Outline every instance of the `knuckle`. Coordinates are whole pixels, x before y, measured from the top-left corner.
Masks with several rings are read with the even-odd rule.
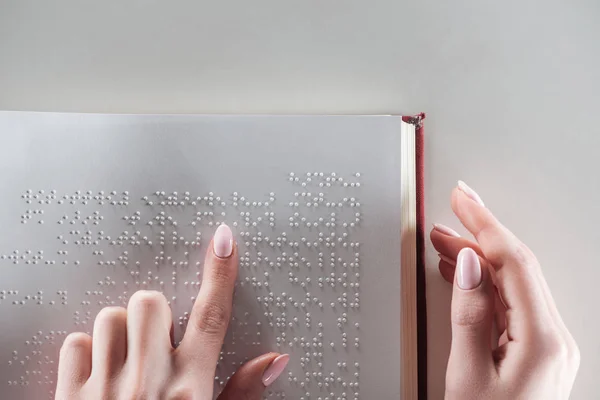
[[[142,290],[137,292],[132,295],[129,301],[129,307],[131,307],[141,311],[148,310],[155,310],[161,308],[167,301],[163,294],[157,291],[150,291]]]
[[[147,390],[142,387],[131,387],[131,386],[123,390],[122,397],[122,398],[128,400],[146,400],[151,398]]]
[[[485,241],[496,244],[485,249],[485,256],[495,266],[508,262],[522,268],[527,268],[532,267],[538,264],[537,258],[528,246],[521,241],[511,232],[502,226],[488,225],[483,228],[477,233],[476,237],[478,241]]]
[[[189,400],[193,399],[193,392],[191,388],[187,387],[179,387],[171,391],[168,397],[169,400]]]
[[[574,341],[572,347],[570,354],[570,359],[574,368],[577,369],[579,368],[581,359],[581,355],[579,347]]]
[[[226,330],[230,316],[230,312],[229,308],[221,304],[214,302],[210,302],[201,306],[199,310],[196,323],[196,327],[200,332],[211,335],[219,335],[226,331]]]
[[[119,389],[119,399],[130,400],[144,400],[157,398],[152,396],[148,379],[142,371],[142,369],[139,365],[135,365],[135,367],[129,370],[126,376],[127,385],[125,385]],[[108,397],[112,399],[114,397]]]
[[[485,249],[485,257],[493,264],[501,264],[506,257],[507,249],[506,245],[509,241],[506,236],[508,234],[495,224],[487,224],[474,234],[477,242],[482,243],[488,242],[495,244]]]
[[[101,310],[96,317],[96,323],[109,324],[115,322],[121,321],[126,318],[126,311],[124,308],[115,306],[113,307],[106,307]]]
[[[68,350],[81,350],[88,349],[90,345],[90,336],[84,333],[80,332],[75,332],[69,334],[65,339],[61,348],[61,352]]]
[[[569,348],[564,340],[557,340],[554,349],[553,353],[555,358],[556,359],[562,362],[567,361],[570,357],[570,353]]]
[[[516,264],[522,267],[530,267],[536,264],[537,260],[535,256],[528,246],[518,240],[511,255],[511,257]]]
[[[554,333],[544,336],[538,343],[538,350],[541,357],[551,362],[558,362],[562,363],[566,361],[569,357],[569,349],[566,341],[561,338],[560,335]]]

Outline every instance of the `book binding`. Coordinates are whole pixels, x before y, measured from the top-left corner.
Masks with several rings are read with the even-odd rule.
[[[418,370],[418,395],[419,399],[423,400],[427,399],[427,325],[426,302],[426,282],[425,259],[425,230],[424,221],[425,217],[424,198],[424,130],[423,121],[426,116],[424,112],[416,115],[402,117],[403,121],[415,125],[416,185],[416,192],[417,212],[416,219],[417,223],[416,230],[416,246],[417,260],[416,271],[417,303],[417,336]]]

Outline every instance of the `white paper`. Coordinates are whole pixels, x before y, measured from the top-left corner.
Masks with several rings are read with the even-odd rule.
[[[225,357],[218,369],[217,392],[241,361],[271,351],[291,354],[291,362],[282,376],[266,393],[266,398],[317,399],[390,399],[399,397],[400,359],[400,117],[380,116],[146,116],[1,112],[0,245],[0,370],[2,399],[39,399],[51,397],[56,384],[57,354],[65,335],[76,330],[91,333],[95,315],[104,305],[126,305],[128,297],[137,289],[161,289],[172,305],[176,339],[180,339],[185,325],[184,313],[190,310],[200,282],[204,252],[217,224],[225,222],[233,228],[242,256],[232,323],[224,347]]]

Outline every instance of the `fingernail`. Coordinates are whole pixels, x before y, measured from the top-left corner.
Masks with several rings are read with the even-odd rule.
[[[458,273],[457,278],[457,282],[459,287],[464,290],[470,290],[480,286],[482,279],[482,272],[477,253],[473,250],[469,248],[464,248],[459,253],[457,259],[457,269]]]
[[[456,261],[440,253],[437,255],[441,258],[440,259],[453,266],[456,266]]]
[[[233,247],[233,237],[231,229],[227,225],[223,224],[217,228],[213,240],[213,249],[216,256],[222,258],[227,258],[232,255]]]
[[[287,365],[291,357],[287,354],[284,354],[277,357],[269,366],[265,371],[262,378],[262,381],[265,386],[271,385],[281,374]]]
[[[478,194],[464,182],[460,180],[458,182],[458,188],[462,191],[469,197],[480,205],[484,207],[486,207],[485,206],[482,200]]]
[[[449,227],[446,226],[442,224],[434,223],[433,225],[435,230],[439,231],[439,232],[449,236],[456,237],[460,237],[460,234],[455,231]]]

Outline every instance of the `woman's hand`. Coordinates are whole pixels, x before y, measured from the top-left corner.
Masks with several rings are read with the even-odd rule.
[[[231,314],[234,285],[237,276],[238,262],[237,247],[233,239],[231,230],[222,224],[217,230],[207,253],[204,266],[204,279],[192,310],[184,338],[177,348],[172,347],[172,314],[166,299],[161,293],[152,291],[138,291],[130,298],[127,309],[120,307],[105,307],[97,316],[94,324],[93,339],[85,333],[70,334],[65,340],[60,352],[56,399],[80,399],[84,400],[107,399],[154,399],[205,400],[213,398],[215,370]],[[281,374],[290,356],[270,353],[250,361],[242,366],[230,380],[218,400],[261,400],[264,389]]]
[[[475,238],[476,242],[463,238],[450,228],[435,224],[431,234],[432,243],[440,255],[439,269],[443,277],[454,285],[451,316],[452,326],[452,342],[446,377],[446,400],[495,399],[568,399],[579,367],[580,357],[577,345],[561,319],[538,262],[533,253],[496,219],[484,205],[479,196],[462,181],[452,193],[451,205],[454,212],[465,227]],[[501,338],[492,342],[494,320]]]

